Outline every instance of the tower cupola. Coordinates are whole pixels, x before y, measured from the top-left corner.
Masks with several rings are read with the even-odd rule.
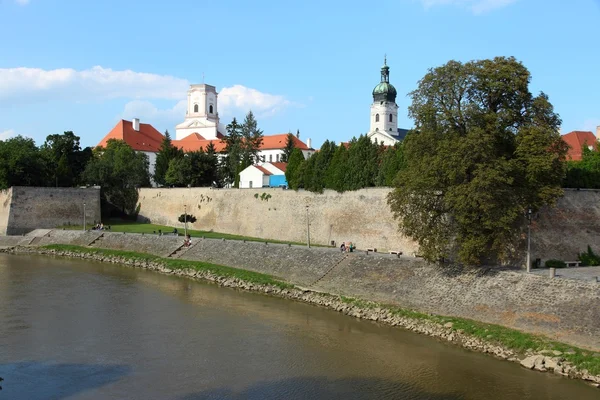
[[[387,60],[388,59],[384,58],[384,64],[381,69],[381,82],[374,88],[373,93],[373,97],[374,101],[384,101],[391,102],[395,103],[397,92],[393,85],[389,83],[389,66],[387,66]]]

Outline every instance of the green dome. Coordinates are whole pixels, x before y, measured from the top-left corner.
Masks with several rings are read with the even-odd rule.
[[[391,84],[387,82],[381,82],[374,88],[373,92],[373,96],[376,101],[383,100],[394,102],[396,98],[397,94],[395,87]]]

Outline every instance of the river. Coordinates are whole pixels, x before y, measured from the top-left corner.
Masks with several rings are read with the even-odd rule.
[[[131,268],[80,260],[0,254],[0,375],[3,379],[0,400],[72,399],[371,399],[449,400],[460,399],[579,399],[598,399],[599,391],[578,381],[522,369],[519,365],[499,360],[400,329],[355,319],[319,307]]]

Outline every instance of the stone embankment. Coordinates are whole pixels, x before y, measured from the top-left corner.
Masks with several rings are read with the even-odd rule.
[[[550,372],[571,378],[583,380],[600,389],[600,376],[591,375],[587,370],[580,370],[564,358],[562,352],[555,350],[543,350],[537,353],[530,349],[524,354],[518,354],[510,349],[464,333],[461,329],[456,329],[452,322],[440,323],[432,320],[413,318],[395,313],[393,309],[373,302],[350,302],[341,296],[329,294],[292,286],[284,288],[274,285],[257,284],[237,278],[220,276],[207,270],[179,269],[172,269],[160,261],[152,261],[92,253],[56,250],[27,246],[0,246],[0,252],[19,254],[36,254],[88,259],[102,262],[115,263],[148,270],[211,282],[220,286],[264,293],[270,295],[303,302],[328,308],[352,317],[368,320],[399,327],[458,345],[468,349],[492,355],[500,359],[519,363],[525,368],[542,372]]]

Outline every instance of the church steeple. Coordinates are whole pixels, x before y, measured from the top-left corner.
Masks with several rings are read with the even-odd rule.
[[[384,59],[384,64],[381,69],[381,82],[384,83],[389,83],[389,68],[387,65],[387,57],[385,54]]]

